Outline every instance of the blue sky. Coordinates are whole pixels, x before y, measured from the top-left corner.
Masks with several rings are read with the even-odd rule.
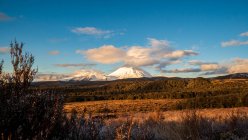
[[[11,40],[16,39],[25,43],[25,50],[32,53],[36,59],[35,65],[38,65],[40,73],[71,73],[80,69],[94,69],[109,73],[115,69],[124,65],[129,65],[142,68],[155,75],[193,77],[200,76],[209,76],[221,74],[241,72],[248,72],[248,36],[248,0],[242,0],[175,0],[105,0],[15,0],[0,0],[0,59],[5,59],[5,69],[10,70],[9,57],[5,48],[9,46]],[[136,55],[133,51],[137,51]]]

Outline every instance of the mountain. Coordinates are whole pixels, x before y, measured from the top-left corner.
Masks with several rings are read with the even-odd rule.
[[[107,77],[101,72],[95,70],[91,70],[92,69],[88,70],[81,70],[77,71],[69,76],[61,80],[66,81],[102,81],[107,80]]]
[[[119,68],[115,71],[108,75],[109,79],[114,79],[112,78],[120,79],[135,78],[148,77],[152,77],[152,75],[151,75],[147,72],[141,69],[132,67],[123,67]]]
[[[221,76],[216,77],[213,79],[248,79],[248,73],[234,73],[236,74],[232,74]]]
[[[36,82],[43,81],[109,81],[119,79],[138,78],[152,77],[149,73],[141,69],[132,67],[122,67],[120,68],[108,75],[107,76],[103,73],[102,72],[90,69],[85,70],[81,70],[74,72],[75,73],[64,75],[66,74],[39,74],[35,79]]]

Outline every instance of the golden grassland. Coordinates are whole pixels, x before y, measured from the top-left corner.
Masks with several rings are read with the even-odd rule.
[[[155,118],[159,117],[167,121],[180,121],[181,117],[193,110],[176,110],[162,111],[161,108],[165,108],[169,106],[173,105],[180,101],[179,99],[146,99],[144,100],[113,100],[99,101],[79,102],[67,103],[64,107],[65,112],[70,113],[74,109],[79,113],[84,111],[87,113],[92,113],[92,115],[96,116],[105,114],[112,115],[114,114],[114,118],[111,118],[111,122],[115,121],[119,122],[120,121],[124,121],[128,118],[131,118],[136,121],[142,121],[146,120],[150,118]],[[248,107],[240,107],[236,108],[217,108],[199,109],[195,110],[199,116],[203,116],[210,119],[221,120],[230,116],[235,112],[248,113]]]
[[[77,102],[66,103],[64,107],[65,112],[69,113],[72,109],[76,109],[77,112],[80,112],[84,110],[87,112],[96,113],[129,113],[134,112],[132,113],[141,112],[154,112],[160,110],[165,110],[170,106],[174,105],[178,102],[182,100],[183,99],[145,99],[143,100],[111,100],[97,101]]]
[[[240,107],[236,108],[226,108],[210,109],[206,109],[188,110],[178,110],[161,112],[157,111],[158,112],[151,112],[141,113],[143,112],[130,113],[120,114],[114,119],[108,120],[112,122],[114,121],[118,122],[119,121],[126,121],[127,118],[131,118],[136,121],[141,122],[149,119],[150,118],[155,118],[155,119],[159,118],[165,121],[182,121],[182,118],[186,118],[184,117],[193,112],[194,112],[199,116],[210,119],[213,119],[217,121],[221,121],[230,117],[234,115],[232,114],[235,113],[248,114],[248,107]]]

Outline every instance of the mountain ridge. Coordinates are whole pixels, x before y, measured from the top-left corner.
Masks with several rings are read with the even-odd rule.
[[[229,74],[221,76],[213,77],[213,79],[248,79],[248,73],[235,73],[233,74]]]
[[[155,76],[153,76],[147,72],[139,68],[131,67],[121,67],[107,75],[99,71],[93,70],[79,70],[72,74],[46,74],[40,74],[36,76],[35,82],[44,81],[66,81],[70,82],[75,81],[107,81],[131,79],[133,80],[136,79],[140,79],[145,78],[154,79],[152,78],[158,79],[163,78],[161,79],[168,78],[168,77],[163,76],[159,78]],[[209,79],[248,79],[248,73],[236,73],[232,74],[230,74],[219,76],[206,78]],[[181,78],[179,77],[173,77],[176,78]],[[189,79],[187,78],[182,78],[185,79]],[[188,78],[191,79],[193,78]]]
[[[131,67],[123,67],[119,68],[113,72],[107,75],[106,75],[102,72],[95,70],[90,69],[84,70],[79,70],[75,72],[72,74],[65,74],[61,75],[57,74],[41,74],[37,76],[36,77],[35,81],[109,81],[121,79],[141,78],[145,78],[144,77],[148,78],[152,77],[152,75],[145,71],[139,68]]]

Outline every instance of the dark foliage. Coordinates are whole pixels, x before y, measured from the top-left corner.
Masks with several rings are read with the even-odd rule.
[[[47,87],[45,83],[37,83],[33,86],[33,90],[36,89],[47,91],[54,90],[64,95],[66,102],[80,102],[85,101],[108,100],[122,100],[129,99],[133,100],[138,99],[185,99],[177,105],[169,109],[181,109],[204,108],[221,108],[247,106],[248,86],[247,80],[217,80],[202,78],[196,78],[194,79],[160,79],[156,80],[142,79],[129,81],[127,80],[121,80],[109,82],[103,82],[73,83],[60,83],[60,85],[56,84],[53,86]]]
[[[44,92],[31,92],[29,89],[30,85],[33,80],[36,73],[37,73],[37,69],[32,69],[34,61],[34,57],[30,54],[27,53],[23,54],[23,43],[19,43],[15,41],[15,42],[10,44],[11,50],[10,48],[11,61],[13,68],[13,73],[2,73],[3,61],[1,62],[0,67],[0,111],[1,109],[0,118],[0,129],[1,139],[44,139],[48,137],[51,130],[56,123],[57,119],[61,117],[63,106],[63,102],[61,97],[50,93]]]

